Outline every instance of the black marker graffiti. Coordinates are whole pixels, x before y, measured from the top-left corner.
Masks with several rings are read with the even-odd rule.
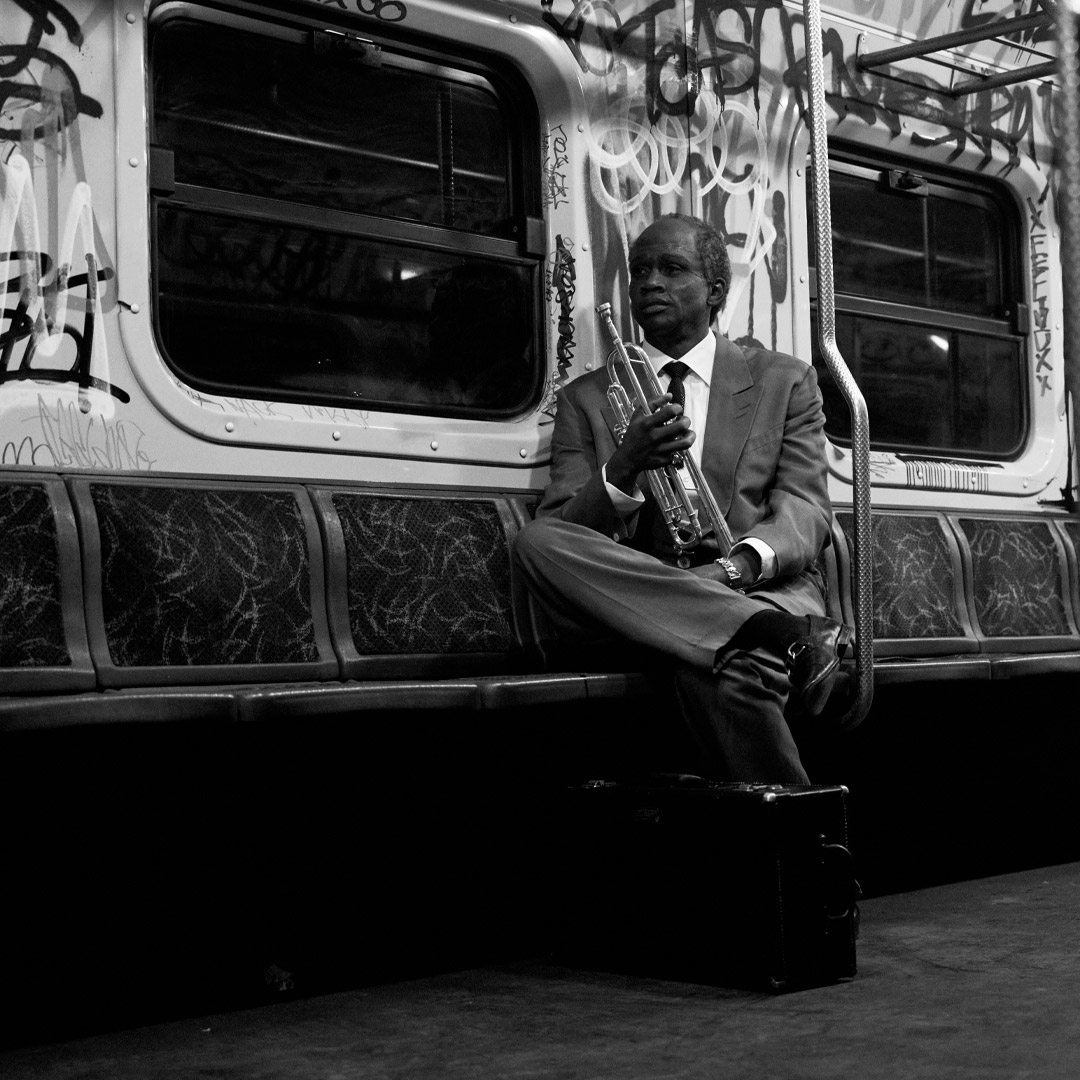
[[[94,376],[91,371],[95,325],[97,283],[110,280],[115,275],[111,268],[98,269],[95,255],[87,253],[87,273],[71,275],[67,267],[58,267],[52,285],[41,287],[42,294],[54,297],[60,292],[86,287],[86,308],[81,331],[66,320],[60,331],[75,344],[75,360],[68,369],[35,366],[34,361],[39,342],[56,330],[41,313],[34,320],[29,313],[31,293],[23,287],[22,277],[10,277],[4,290],[8,294],[19,294],[16,307],[3,309],[2,316],[8,323],[8,329],[0,334],[0,383],[31,380],[37,382],[76,383],[81,390],[94,389],[105,391],[126,404],[131,398],[126,391]],[[37,259],[39,278],[48,273],[52,262],[46,254],[16,251],[0,254],[0,262],[18,263]],[[17,366],[10,368],[19,341],[27,342]]]
[[[551,129],[550,134],[544,137],[543,146],[544,170],[543,168],[544,202],[554,209],[568,202],[566,168],[568,164],[567,137],[561,124]]]
[[[966,0],[961,17],[960,29],[966,29],[982,26],[1009,18],[1019,18],[1040,13],[1043,9],[1038,0],[1014,0],[1011,11],[1002,9],[976,14],[974,10],[976,5],[982,6],[984,0]],[[1001,36],[1016,40],[1017,43],[1032,46],[1042,43],[1056,42],[1053,19],[1048,19],[1046,25],[1026,29]]]
[[[596,75],[606,75],[613,69],[615,53],[612,31],[621,27],[621,19],[615,6],[607,0],[578,0],[570,14],[561,23],[553,13],[553,0],[540,0],[543,21],[552,27],[557,36],[568,44],[575,59],[583,72]],[[581,40],[588,30],[595,34],[601,55],[606,58],[602,66],[595,66],[586,58]],[[597,14],[605,15],[611,24],[609,28],[602,26]],[[673,6],[674,0],[667,0],[669,6]]]
[[[59,85],[60,110],[57,118],[51,114],[56,110],[46,110],[50,114],[31,132],[34,139],[44,138],[49,122],[66,128],[82,114],[99,119],[103,114],[103,107],[96,100],[82,93],[78,79],[71,67],[54,53],[40,46],[43,36],[56,34],[56,23],[60,24],[72,44],[80,48],[84,40],[78,23],[57,0],[9,0],[24,10],[31,19],[24,44],[0,44],[0,114],[16,111],[10,103],[21,102],[31,106],[38,105],[55,96]],[[0,140],[17,141],[25,135],[19,123],[8,127],[0,127]],[[29,73],[34,63],[45,66],[45,77]]]
[[[646,116],[653,125],[664,115],[683,116],[693,113],[699,93],[711,91],[720,101],[750,92],[758,109],[763,33],[782,42],[787,59],[784,83],[792,89],[800,115],[806,115],[807,63],[803,47],[805,18],[788,11],[782,0],[700,0],[694,5],[691,27],[661,37],[661,16],[675,8],[675,0],[658,0],[624,22],[614,4],[603,0],[579,0],[562,21],[553,14],[553,0],[539,0],[543,19],[569,48],[583,72],[604,77],[614,70],[618,57],[639,61],[644,67]],[[995,88],[953,99],[948,86],[913,73],[905,84],[858,70],[835,27],[822,32],[822,53],[829,67],[826,100],[841,120],[852,114],[871,126],[881,122],[894,137],[901,133],[900,116],[913,116],[949,129],[941,137],[911,136],[916,146],[955,144],[953,158],[965,151],[969,138],[983,153],[982,168],[990,164],[993,144],[1006,146],[1012,166],[1018,161],[1020,144],[1033,138],[1033,101],[1026,86]],[[969,25],[1004,14],[975,15],[972,0],[967,0],[964,17]],[[1037,0],[1018,5],[1015,14],[1036,12]],[[733,34],[719,30],[723,16],[728,28],[734,15],[739,29]],[[1041,40],[1042,30],[1027,32],[1026,41]],[[764,20],[772,15],[777,26],[764,27]],[[681,89],[672,97],[665,88],[673,85]]]
[[[680,34],[658,41],[660,18],[677,7],[676,0],[657,0],[624,23],[614,5],[600,0],[578,0],[570,14],[560,22],[552,12],[552,0],[541,0],[542,18],[569,47],[583,72],[603,76],[613,71],[618,52],[640,60],[645,64],[646,110],[649,122],[655,124],[662,115],[684,116],[693,112],[707,74],[711,74],[711,89],[721,99],[753,89],[756,106],[761,67],[760,46],[763,20],[772,12],[779,18],[791,67],[795,62],[792,28],[803,23],[803,17],[789,14],[782,0],[763,0],[753,5],[737,0],[713,0],[695,5],[689,46]],[[742,24],[742,38],[723,37],[718,28],[722,15],[732,11]],[[676,97],[665,96],[665,78],[669,67],[683,91]],[[583,41],[590,30],[589,42],[604,61],[598,64],[587,58]],[[631,38],[640,30],[643,39],[639,47]],[[602,24],[596,14],[603,14],[606,25]]]
[[[775,239],[772,247],[771,258],[767,254],[764,260],[770,283],[771,299],[771,324],[772,348],[776,350],[778,330],[778,306],[783,304],[787,298],[789,245],[788,241],[786,201],[782,191],[774,190],[772,198],[772,223],[775,230]]]
[[[573,360],[576,343],[574,339],[573,300],[576,289],[576,265],[572,251],[573,243],[560,234],[556,236],[556,249],[553,257],[552,282],[559,308],[558,323],[558,340],[556,348],[557,368],[555,375],[555,386],[561,385]]]
[[[1034,339],[1036,364],[1035,373],[1041,397],[1051,390],[1050,380],[1052,371],[1050,356],[1053,335],[1049,322],[1049,306],[1046,278],[1050,271],[1049,254],[1044,248],[1047,230],[1043,218],[1043,208],[1051,190],[1048,183],[1037,204],[1028,197],[1027,205],[1031,220],[1029,239],[1031,254],[1032,300],[1032,320],[1034,324]]]

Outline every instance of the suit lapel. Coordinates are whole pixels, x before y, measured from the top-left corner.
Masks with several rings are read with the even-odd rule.
[[[762,393],[762,386],[755,384],[741,347],[719,335],[710,386],[709,406],[702,451],[702,469],[712,489],[721,512],[726,515],[730,509],[734,488],[735,469],[749,435]]]

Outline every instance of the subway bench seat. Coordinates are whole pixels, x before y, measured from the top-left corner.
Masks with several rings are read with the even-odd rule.
[[[509,553],[514,533],[532,512],[528,499],[485,493],[412,490],[406,493],[364,487],[168,476],[104,475],[0,471],[0,731],[133,722],[224,722],[341,715],[375,710],[488,710],[625,696],[646,689],[646,677],[633,671],[540,671],[522,646],[511,603]]]
[[[587,670],[574,670],[589,651],[544,660],[527,618],[514,618],[509,557],[513,536],[533,511],[534,499],[518,494],[162,475],[0,471],[0,731],[136,722],[238,722],[409,710],[487,711],[635,697],[655,686],[639,655],[631,652]],[[1077,583],[1078,518],[891,510],[873,513],[875,677],[877,682],[1005,678],[1048,671],[1080,671]],[[822,556],[831,613],[852,622],[851,511],[838,506],[832,546]]]
[[[1080,672],[1080,607],[1077,554],[1080,549],[1080,519],[1074,514],[1036,515],[890,510],[872,513],[874,658],[876,683],[961,679],[1003,679],[1026,675]],[[849,622],[852,618],[851,566],[854,525],[852,512],[839,507],[834,517],[841,539],[835,545],[840,588],[839,604]]]

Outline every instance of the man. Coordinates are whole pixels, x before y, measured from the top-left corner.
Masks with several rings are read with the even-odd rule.
[[[669,381],[668,363],[679,360],[688,367],[649,412],[638,411],[617,445],[604,367],[578,378],[560,392],[554,432],[550,482],[534,521],[522,529],[515,546],[515,568],[541,612],[561,634],[602,630],[673,657],[676,689],[683,715],[716,777],[730,780],[809,783],[783,712],[791,689],[812,716],[822,711],[851,631],[825,615],[823,586],[814,562],[830,536],[831,509],[827,493],[822,404],[813,367],[787,355],[736,346],[709,329],[727,297],[731,270],[723,239],[702,220],[670,214],[646,228],[630,248],[630,310],[644,333],[647,353],[663,387]],[[688,569],[676,565],[676,550],[658,516],[643,473],[693,452],[736,541],[726,558],[710,538],[693,551]],[[674,401],[681,380],[686,407]]]

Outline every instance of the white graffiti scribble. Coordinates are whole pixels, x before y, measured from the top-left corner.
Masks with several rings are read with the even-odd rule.
[[[47,400],[39,394],[37,402],[37,421],[40,426],[40,437],[25,436],[18,442],[10,441],[2,447],[2,464],[29,464],[48,467],[104,469],[149,470],[155,465],[145,446],[145,432],[130,420],[110,420],[98,415],[85,413],[71,398]]]
[[[236,415],[255,419],[298,420],[311,420],[368,427],[368,411],[342,407],[290,403],[233,397],[221,397],[204,394],[175,379],[173,384],[201,408],[214,410],[223,414]]]
[[[651,198],[673,194],[681,202],[691,193],[697,211],[708,196],[742,197],[738,239],[729,232],[732,278],[728,303],[722,318],[729,317],[740,295],[775,241],[776,231],[768,214],[767,140],[754,111],[741,101],[728,101],[723,109],[714,94],[701,94],[698,99],[688,138],[686,120],[663,115],[654,126],[631,117],[632,102],[613,110],[614,115],[595,121],[589,131],[592,194],[600,207],[618,221],[626,221]]]

